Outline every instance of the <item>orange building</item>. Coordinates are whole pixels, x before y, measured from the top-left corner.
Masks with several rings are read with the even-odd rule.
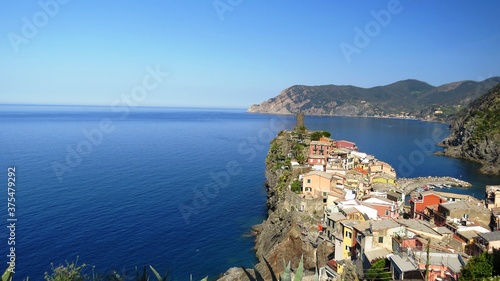
[[[437,195],[431,191],[426,191],[424,192],[416,193],[412,194],[410,201],[411,216],[414,218],[421,215],[426,207],[427,206],[439,204],[445,202],[445,201],[442,197]]]

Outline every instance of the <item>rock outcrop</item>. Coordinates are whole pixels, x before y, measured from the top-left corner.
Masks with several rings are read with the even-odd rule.
[[[476,161],[483,164],[481,171],[486,174],[500,174],[500,83],[486,94],[475,100],[466,108],[459,113],[453,121],[451,125],[452,132],[450,136],[444,140],[441,144],[446,147],[444,155]]]
[[[276,275],[284,272],[283,261],[290,262],[292,270],[297,268],[302,256],[306,275],[314,275],[315,269],[325,265],[327,261],[327,256],[334,251],[332,243],[317,238],[318,230],[317,222],[322,215],[322,209],[314,214],[306,212],[299,212],[286,198],[294,195],[286,188],[292,179],[305,172],[304,168],[293,169],[283,169],[281,165],[281,156],[291,150],[294,142],[290,140],[290,132],[282,132],[272,141],[266,162],[266,178],[268,218],[260,224],[253,227],[256,237],[255,249],[259,262],[254,269],[266,280],[271,280],[270,266]],[[224,274],[223,280],[233,280],[245,272],[233,268]],[[254,275],[254,270],[248,272]]]

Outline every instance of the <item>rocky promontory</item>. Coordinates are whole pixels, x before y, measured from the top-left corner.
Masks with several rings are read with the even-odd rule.
[[[316,269],[326,264],[328,255],[333,252],[333,244],[319,237],[318,225],[323,215],[323,202],[319,201],[314,211],[304,212],[297,210],[290,202],[301,196],[291,192],[288,188],[293,178],[311,169],[307,167],[293,167],[285,161],[285,156],[288,151],[292,151],[296,142],[291,140],[293,132],[283,130],[271,143],[266,162],[266,179],[268,218],[260,224],[253,227],[256,237],[255,249],[259,262],[253,269],[246,269],[247,273],[242,269],[233,268],[227,271],[219,280],[237,280],[241,276],[255,275],[256,271],[265,280],[271,280],[271,270],[278,275],[284,271],[283,261],[290,262],[292,269],[297,267],[302,256],[305,275],[314,275]]]
[[[500,83],[484,95],[475,100],[466,108],[458,114],[451,125],[452,133],[441,144],[446,148],[443,154],[448,156],[467,159],[479,162],[483,165],[480,171],[486,174],[500,174]]]

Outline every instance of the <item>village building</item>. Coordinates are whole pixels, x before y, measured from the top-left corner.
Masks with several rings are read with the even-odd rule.
[[[325,171],[325,167],[327,163],[327,159],[326,156],[318,155],[309,155],[307,162],[308,165],[312,166],[312,170],[323,171]]]
[[[388,177],[391,178],[396,178],[396,173],[392,166],[387,163],[380,161],[376,161],[371,165],[369,167],[369,172],[370,176],[378,175],[383,174]]]
[[[480,203],[473,203],[466,201],[457,201],[453,202],[448,202],[439,204],[438,210],[434,212],[434,221],[435,225],[440,226],[446,226],[452,230],[456,230],[458,226],[467,225],[476,225],[488,227],[491,219],[491,212],[487,209],[483,207]]]
[[[365,221],[354,226],[356,234],[355,253],[355,258],[357,266],[358,274],[362,275],[363,272],[366,272],[377,259],[382,258],[386,258],[391,252],[392,244],[391,240],[394,233],[401,230],[402,226],[391,219],[385,220]]]
[[[332,139],[324,136],[321,136],[319,140],[321,142],[326,142],[330,143],[333,147],[336,147],[335,142],[336,141]]]
[[[500,185],[487,185],[486,188],[485,192],[486,194],[485,199],[486,197],[485,204],[486,208],[490,209],[491,210],[495,208],[500,208]]]
[[[416,192],[411,195],[410,202],[410,214],[412,218],[423,219],[430,221],[430,218],[425,215],[423,211],[428,206],[433,205],[437,205],[446,201],[442,197],[436,194],[432,191],[426,191],[422,192]]]
[[[428,280],[444,280],[449,279],[454,280],[458,280],[460,272],[465,263],[461,255],[454,253],[430,253],[428,260],[426,251],[419,251],[415,252],[410,252],[410,254],[396,254],[390,256],[391,265],[390,268],[391,274],[394,280],[424,279],[425,269],[427,262],[429,263],[429,271]]]
[[[312,196],[314,198],[325,198],[325,202],[330,191],[333,187],[333,176],[327,173],[319,171],[312,171],[302,176],[302,191],[304,194]]]
[[[399,210],[396,202],[383,198],[371,197],[366,199],[365,199],[361,202],[368,204],[373,208],[377,210],[377,214],[378,218],[382,219],[393,218],[398,218],[399,216]]]
[[[309,155],[314,155],[329,156],[332,151],[333,151],[334,147],[332,143],[325,141],[311,141],[309,147]]]
[[[404,254],[394,254],[389,256],[390,264],[390,269],[391,275],[393,280],[424,280],[423,275],[420,271],[416,262],[412,259],[408,258],[408,254],[402,253]]]
[[[493,208],[491,209],[492,217],[491,226],[492,230],[500,230],[500,207],[496,207],[498,208]]]
[[[443,239],[443,237],[440,233],[433,229],[431,225],[428,222],[416,219],[406,219],[398,218],[400,219],[396,219],[396,222],[406,227],[406,229],[422,237],[427,238],[441,240]]]
[[[343,253],[342,255],[342,259],[351,259],[355,252],[356,238],[355,240],[356,234],[354,227],[356,225],[360,222],[352,220],[344,220],[340,222],[343,227],[342,230],[343,238],[341,246],[342,248]]]
[[[487,251],[485,252],[491,253],[495,247],[495,249],[500,249],[500,231],[493,231],[495,232],[479,233],[475,241],[475,246],[473,254],[476,256],[481,254],[481,253]]]
[[[447,202],[464,201],[468,201],[474,203],[479,203],[480,201],[473,197],[468,195],[452,193],[448,192],[443,192],[432,190],[427,191],[419,192],[412,192],[410,200],[410,213],[413,218],[422,219],[428,221],[432,221],[433,217],[433,213],[437,205]],[[430,207],[425,213],[424,210],[429,206]]]
[[[348,141],[344,140],[337,140],[336,143],[337,148],[345,148],[350,150],[354,150],[357,151],[358,149],[355,143],[353,142]]]

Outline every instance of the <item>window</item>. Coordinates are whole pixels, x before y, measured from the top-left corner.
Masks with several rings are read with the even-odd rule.
[[[388,216],[389,216],[389,210],[385,210],[385,215]]]
[[[309,179],[307,179],[307,183],[311,183],[311,180]]]
[[[345,246],[346,251],[351,251],[351,247],[349,246]]]
[[[352,238],[352,233],[348,231],[347,230],[345,235],[347,236],[345,237]]]
[[[361,234],[357,234],[357,238],[356,238],[358,242],[361,242],[362,238],[362,235]]]
[[[384,237],[379,237],[378,239],[378,243],[383,243],[384,238],[383,240]]]

